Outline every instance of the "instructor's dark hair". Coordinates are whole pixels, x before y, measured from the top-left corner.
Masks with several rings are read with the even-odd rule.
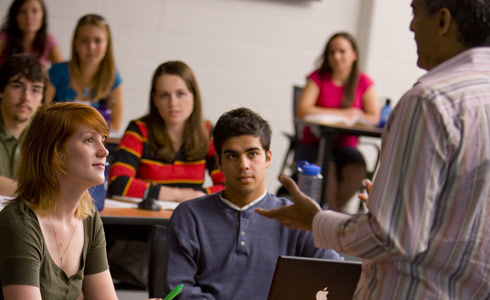
[[[430,16],[443,8],[447,8],[456,22],[458,26],[460,34],[460,41],[468,48],[480,46],[490,46],[490,0],[424,0],[426,13]]]

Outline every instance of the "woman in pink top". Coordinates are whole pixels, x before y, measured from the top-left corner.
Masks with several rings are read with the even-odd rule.
[[[319,68],[307,77],[307,83],[300,97],[297,107],[297,117],[304,118],[308,115],[326,113],[353,118],[363,118],[374,123],[379,121],[380,106],[372,80],[365,74],[358,71],[358,49],[355,39],[349,34],[342,31],[333,35],[328,41],[322,55],[319,59]],[[366,176],[366,167],[364,159],[357,149],[357,136],[341,136],[333,142],[333,160],[329,164],[326,201],[330,210],[341,210],[346,203],[361,187],[362,181]],[[302,139],[296,150],[296,160],[316,161],[318,152],[318,138],[311,132],[309,128],[305,128]]]
[[[31,54],[36,57],[46,66],[51,63],[61,62],[63,59],[59,48],[54,38],[47,33],[47,13],[45,3],[41,0],[14,0],[11,5],[8,13],[6,17],[0,33],[0,65],[9,56],[20,53],[26,53]]]

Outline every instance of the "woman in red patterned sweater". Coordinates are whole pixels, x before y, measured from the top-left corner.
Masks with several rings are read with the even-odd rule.
[[[130,122],[120,143],[110,170],[109,189],[109,195],[116,195],[143,198],[149,197],[160,200],[175,201],[179,202],[198,197],[208,193],[214,193],[224,189],[224,176],[218,169],[214,158],[215,150],[212,141],[212,127],[209,121],[203,120],[201,98],[196,79],[192,71],[185,63],[178,61],[170,61],[160,65],[154,72],[150,96],[150,112],[141,118]],[[213,182],[212,186],[203,189],[206,168]]]

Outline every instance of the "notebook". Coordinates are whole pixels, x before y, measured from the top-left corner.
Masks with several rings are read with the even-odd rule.
[[[268,297],[268,300],[345,300],[352,299],[361,273],[361,262],[355,261],[345,261],[311,258],[284,256],[279,256]]]

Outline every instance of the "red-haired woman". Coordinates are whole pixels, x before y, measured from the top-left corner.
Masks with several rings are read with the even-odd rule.
[[[17,197],[8,204],[0,213],[0,281],[4,299],[98,299],[102,300],[117,299],[107,262],[105,238],[101,220],[89,194],[88,189],[104,182],[104,168],[108,152],[103,145],[108,134],[108,128],[104,119],[94,108],[83,104],[65,103],[41,107],[31,123],[21,150],[18,177]]]

